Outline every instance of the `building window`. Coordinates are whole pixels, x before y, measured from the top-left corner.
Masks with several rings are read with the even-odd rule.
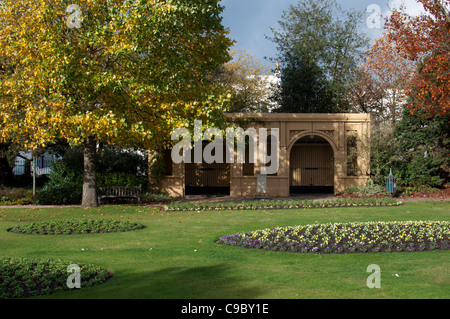
[[[357,149],[357,140],[356,136],[351,136],[347,138],[347,176],[358,176],[358,165],[357,160],[358,156]]]
[[[163,152],[164,163],[165,165],[165,170],[164,172],[166,176],[173,176],[173,164],[171,154],[171,149],[165,149]]]
[[[243,164],[243,176],[254,176],[254,162],[253,164],[250,160],[250,146],[249,142],[250,138],[247,136],[246,135],[245,146],[245,161]]]

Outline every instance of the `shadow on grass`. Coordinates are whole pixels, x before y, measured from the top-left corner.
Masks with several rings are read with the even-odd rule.
[[[138,299],[142,298],[151,299],[226,299],[249,298],[256,298],[262,294],[263,290],[258,287],[253,287],[248,283],[234,276],[228,275],[228,270],[232,268],[224,263],[219,265],[196,267],[169,267],[156,271],[141,273],[128,273],[124,271],[117,272],[113,280],[95,290],[95,298],[105,298]]]

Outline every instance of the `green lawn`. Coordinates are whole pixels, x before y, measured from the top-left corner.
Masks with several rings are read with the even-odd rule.
[[[132,206],[109,206],[88,210],[77,208],[10,208],[0,210],[0,256],[17,257],[54,258],[98,265],[113,272],[115,277],[106,283],[96,287],[76,290],[49,296],[52,298],[123,298],[184,299],[207,298],[245,299],[347,298],[450,298],[450,251],[402,253],[327,255],[284,253],[225,246],[214,243],[220,236],[271,227],[318,223],[364,221],[450,220],[450,202],[419,202],[397,207],[314,209],[297,210],[189,212],[162,212],[155,208]],[[8,233],[8,229],[20,223],[71,218],[101,218],[129,220],[148,226],[144,229],[123,233],[45,236]],[[366,286],[367,266],[377,264],[381,269],[381,289],[370,289]]]

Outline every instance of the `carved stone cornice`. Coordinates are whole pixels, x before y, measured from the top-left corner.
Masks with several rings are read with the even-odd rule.
[[[331,137],[332,138],[334,138],[335,134],[335,131],[333,130],[323,130],[319,131]]]
[[[297,135],[302,132],[307,131],[305,130],[290,130],[290,135],[289,133],[290,139],[291,140]]]

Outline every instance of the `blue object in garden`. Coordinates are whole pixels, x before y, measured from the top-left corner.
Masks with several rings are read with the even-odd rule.
[[[396,177],[393,175],[392,170],[393,169],[390,169],[390,173],[389,175],[386,179],[386,189],[387,193],[388,193],[393,197],[396,191]]]

